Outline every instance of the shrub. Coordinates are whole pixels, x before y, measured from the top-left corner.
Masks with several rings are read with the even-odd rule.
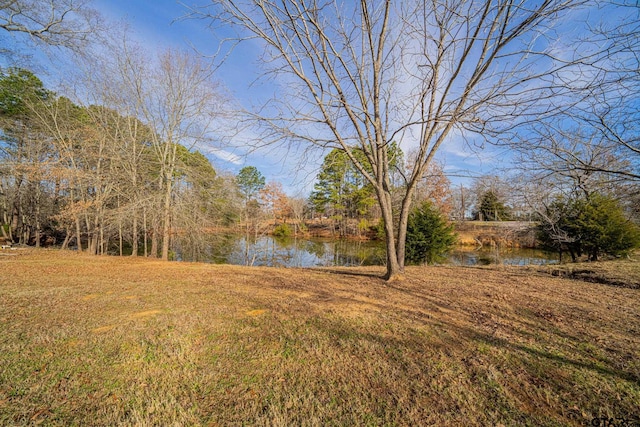
[[[293,232],[289,226],[288,224],[284,223],[279,225],[275,227],[273,231],[273,235],[277,237],[288,237],[292,236]]]
[[[584,254],[588,256],[589,260],[596,261],[603,255],[618,256],[623,255],[640,246],[640,230],[638,226],[626,218],[623,209],[618,201],[610,197],[592,193],[588,198],[581,197],[568,200],[558,199],[546,210],[545,219],[539,229],[540,240],[547,246],[561,252],[568,251],[574,261]]]
[[[303,222],[299,222],[298,224],[298,228],[301,233],[305,233],[308,232],[308,226]]]
[[[425,201],[411,212],[408,220],[405,261],[410,264],[419,264],[426,263],[431,264],[442,260],[447,253],[455,243],[456,237],[453,226],[431,202]]]

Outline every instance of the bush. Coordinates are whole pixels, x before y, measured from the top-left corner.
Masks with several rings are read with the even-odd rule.
[[[277,237],[288,237],[292,236],[293,232],[289,226],[288,224],[284,223],[279,225],[275,227],[273,231],[273,235]]]
[[[365,220],[364,218],[360,220],[357,226],[357,228],[360,233],[365,232],[370,229],[370,225],[366,218]]]
[[[640,230],[637,225],[626,218],[620,203],[610,197],[592,193],[589,198],[577,198],[568,200],[558,199],[546,210],[545,219],[540,227],[539,237],[543,244],[560,252],[569,252],[574,262],[585,253],[590,261],[597,261],[601,255],[621,256],[640,246]]]
[[[305,233],[308,232],[308,226],[303,222],[299,222],[298,225],[298,229],[301,233]]]
[[[425,201],[411,212],[408,220],[406,246],[405,261],[410,264],[419,264],[426,263],[431,264],[442,260],[454,244],[456,239],[453,225],[448,223],[447,219],[438,210],[431,202]]]

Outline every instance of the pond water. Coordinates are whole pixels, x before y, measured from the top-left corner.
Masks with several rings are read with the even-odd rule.
[[[263,236],[253,239],[235,235],[210,235],[197,244],[184,242],[176,247],[176,256],[177,260],[207,262],[221,264],[290,267],[340,266],[355,266],[382,265],[385,261],[384,243],[375,241],[334,240],[310,238],[278,238],[271,236]],[[558,263],[558,254],[530,249],[505,249],[501,250],[486,248],[481,250],[465,249],[457,249],[451,252],[443,263],[455,265],[487,265],[492,264],[515,265],[536,265]]]

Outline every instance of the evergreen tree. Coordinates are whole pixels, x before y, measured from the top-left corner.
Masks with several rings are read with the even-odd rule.
[[[368,183],[342,150],[333,149],[325,158],[317,178],[318,180],[311,195],[310,200],[316,211],[328,214],[332,219],[336,221],[341,235],[347,235],[348,219],[360,218],[368,215],[371,207],[375,205],[375,197],[372,186]]]
[[[241,169],[236,177],[238,188],[246,203],[253,199],[255,199],[260,190],[264,189],[265,183],[265,177],[260,173],[256,167],[252,166],[246,166]]]
[[[245,232],[248,238],[251,233],[257,238],[259,231],[259,224],[261,209],[258,199],[258,195],[265,186],[266,180],[256,167],[252,166],[246,166],[241,169],[236,177],[236,182],[244,203],[243,210]]]
[[[369,208],[375,204],[375,197],[371,188],[362,175],[353,165],[344,151],[335,148],[325,158],[311,197],[311,201],[318,212],[330,211],[333,216],[340,218],[354,218],[368,213]]]
[[[504,221],[510,219],[509,209],[499,198],[495,191],[489,190],[482,195],[476,217],[482,221]]]
[[[619,202],[610,197],[595,193],[587,197],[583,197],[567,200],[559,199],[546,209],[543,222],[539,228],[539,236],[543,244],[560,252],[569,251],[574,262],[585,253],[592,262],[598,260],[602,255],[621,256],[640,246],[640,228],[625,217],[624,211]]]
[[[365,178],[361,172],[357,169],[344,150],[334,148],[325,158],[317,178],[317,182],[310,197],[310,201],[316,211],[326,213],[338,222],[341,234],[346,234],[347,219],[369,219],[372,215],[372,209],[376,204],[376,195],[373,187]],[[398,169],[402,166],[404,156],[402,151],[394,141],[389,147],[390,163],[393,169]],[[354,148],[353,153],[362,163],[366,163],[362,150]]]
[[[425,201],[413,210],[409,216],[407,230],[407,241],[405,261],[411,264],[434,263],[442,259],[451,248],[457,239],[454,230],[453,225],[449,223],[441,212],[437,210],[431,202]]]

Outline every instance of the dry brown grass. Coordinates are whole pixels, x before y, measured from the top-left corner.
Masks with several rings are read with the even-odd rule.
[[[559,265],[536,266],[535,270],[556,276],[560,276],[578,279],[584,281],[606,284],[634,289],[640,289],[640,252],[622,260],[608,261],[568,263]]]
[[[24,250],[18,256],[0,256],[0,425],[532,425],[586,425],[596,416],[632,419],[640,416],[640,292],[636,290],[555,277],[529,269],[505,268],[409,267],[404,280],[390,285],[378,278],[381,269],[278,269],[163,262],[143,259],[95,257],[69,252]],[[624,266],[638,273],[637,262]]]

